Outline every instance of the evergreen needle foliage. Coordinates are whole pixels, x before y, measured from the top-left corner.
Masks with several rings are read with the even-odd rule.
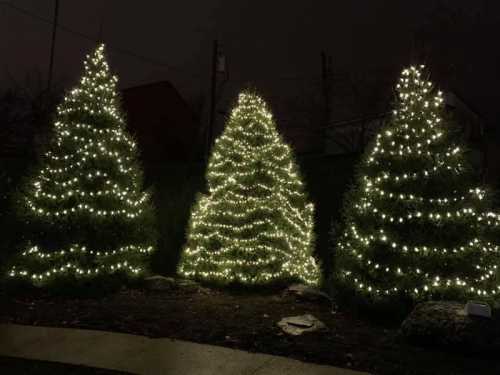
[[[207,170],[208,193],[200,195],[193,209],[188,231],[187,244],[181,258],[179,273],[184,276],[221,283],[264,284],[297,279],[309,284],[318,284],[320,272],[312,256],[313,242],[313,206],[308,200],[290,149],[284,142],[277,131],[275,123],[264,101],[252,92],[244,92],[239,95],[238,104],[233,110],[222,135],[216,140]]]
[[[485,190],[474,185],[474,173],[467,163],[465,150],[452,142],[452,135],[443,116],[444,107],[442,94],[434,90],[432,84],[423,78],[422,68],[412,67],[403,71],[397,89],[397,97],[392,119],[376,137],[360,164],[356,184],[348,194],[345,204],[345,228],[337,244],[336,276],[339,288],[343,286],[370,300],[404,297],[413,300],[437,297],[463,299],[470,297],[489,299],[500,293],[500,284],[497,279],[498,246],[488,240],[487,232],[498,224],[496,216],[489,211],[490,203]]]
[[[57,110],[53,137],[39,169],[30,181],[21,198],[22,211],[28,225],[30,243],[18,258],[8,273],[10,277],[27,279],[36,284],[43,284],[55,278],[90,278],[117,272],[135,276],[143,270],[146,255],[154,249],[154,229],[153,213],[148,194],[142,190],[142,174],[137,159],[138,152],[134,142],[126,130],[124,118],[120,110],[116,76],[111,75],[104,53],[104,46],[100,45],[93,54],[87,58],[79,85],[68,93]]]

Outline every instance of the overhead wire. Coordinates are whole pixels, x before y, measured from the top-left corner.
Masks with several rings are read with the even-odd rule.
[[[122,47],[113,44],[107,43],[107,47],[114,52],[134,58],[148,64],[164,68],[172,71],[176,71],[192,78],[200,78],[200,74],[189,72],[184,67],[175,66],[159,59],[144,55]],[[321,79],[317,74],[312,76],[270,76],[254,77],[251,79],[230,79],[231,82],[236,83],[244,83],[254,81],[318,81]],[[29,10],[14,4],[9,1],[0,1],[0,5],[3,5],[16,12],[53,26],[54,24],[54,20],[41,16]],[[74,29],[58,22],[57,24],[57,28],[67,33],[80,38],[97,43],[101,41],[97,38]]]
[[[122,47],[107,43],[106,45],[111,51],[137,59],[149,64],[165,68],[169,70],[180,72],[189,76],[199,78],[199,75],[191,72],[187,72],[185,68],[174,66],[161,60],[140,54]],[[3,1],[5,2],[0,2],[0,5],[3,5],[18,13],[25,15],[51,25],[54,25],[54,21],[45,17],[39,15],[24,8],[15,5],[11,2]],[[101,41],[96,38],[88,35],[82,32],[73,29],[58,22],[57,23],[57,28],[67,33],[96,43]]]

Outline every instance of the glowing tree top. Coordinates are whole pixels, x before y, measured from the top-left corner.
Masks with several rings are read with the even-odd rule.
[[[183,276],[223,283],[236,282],[246,284],[262,284],[297,279],[315,285],[319,280],[319,270],[312,256],[313,240],[313,206],[308,201],[290,149],[278,133],[272,116],[263,100],[252,92],[244,92],[239,95],[237,106],[233,110],[222,135],[216,140],[207,171],[208,193],[200,196],[193,209],[188,234],[187,244],[182,257],[179,271]]]
[[[469,296],[489,298],[500,292],[499,284],[496,280],[498,247],[485,239],[485,229],[495,221],[487,212],[489,205],[484,190],[475,186],[473,172],[468,165],[463,149],[452,142],[450,130],[443,119],[444,104],[441,92],[436,93],[431,83],[423,78],[422,67],[412,67],[404,70],[397,86],[397,98],[392,118],[367,150],[358,172],[357,184],[348,195],[345,206],[345,229],[337,245],[337,274],[339,281],[358,292],[373,298],[397,295],[402,295],[415,299],[443,296],[462,298]]]
[[[120,270],[135,274],[142,270],[142,257],[152,250],[151,235],[152,212],[147,193],[142,190],[142,175],[137,159],[136,145],[128,133],[119,106],[119,99],[116,86],[117,78],[111,75],[104,54],[104,46],[100,45],[92,56],[87,56],[83,75],[78,86],[69,92],[57,110],[53,138],[43,159],[41,167],[26,190],[23,199],[26,204],[27,218],[32,226],[31,246],[19,257],[19,263],[8,273],[12,276],[23,276],[39,283],[58,275],[89,276]]]

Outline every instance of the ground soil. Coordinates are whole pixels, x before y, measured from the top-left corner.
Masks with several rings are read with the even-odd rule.
[[[466,353],[455,353],[442,349],[417,347],[405,342],[398,334],[398,322],[394,320],[391,325],[376,323],[371,319],[357,316],[350,311],[335,308],[327,301],[306,301],[292,295],[279,291],[263,295],[255,292],[227,291],[202,287],[190,288],[176,288],[172,290],[156,292],[140,288],[122,290],[103,297],[81,299],[50,296],[41,291],[15,298],[4,293],[0,295],[0,322],[46,326],[69,327],[113,331],[156,337],[167,337],[289,357],[305,361],[351,368],[377,374],[391,375],[430,374],[442,375],[455,374],[500,374],[500,362],[493,353],[473,356]],[[310,313],[325,323],[328,328],[326,332],[307,333],[300,336],[291,336],[282,332],[277,323],[282,317]]]

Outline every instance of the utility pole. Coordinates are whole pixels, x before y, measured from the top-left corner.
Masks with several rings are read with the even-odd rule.
[[[209,121],[208,125],[207,134],[207,144],[206,155],[207,161],[209,157],[212,140],[212,136],[215,119],[216,101],[217,79],[217,67],[218,63],[219,47],[218,40],[214,40],[213,45],[212,57],[211,78],[210,103]]]
[[[321,128],[322,129],[319,135],[320,138],[323,143],[323,149],[324,151],[324,146],[326,131],[327,126],[330,124],[331,118],[331,94],[332,68],[332,57],[326,54],[324,50],[321,53],[321,80],[322,84],[323,104],[323,122]]]
[[[58,21],[59,5],[59,0],[55,0],[54,17],[51,46],[50,57],[49,65],[48,78],[48,82],[47,89],[50,90],[52,85],[54,58],[55,47],[57,28]]]
[[[323,51],[321,52],[322,72],[322,86],[324,105],[324,126],[327,126],[329,124],[331,115],[331,88],[332,66],[332,56],[328,55]]]

